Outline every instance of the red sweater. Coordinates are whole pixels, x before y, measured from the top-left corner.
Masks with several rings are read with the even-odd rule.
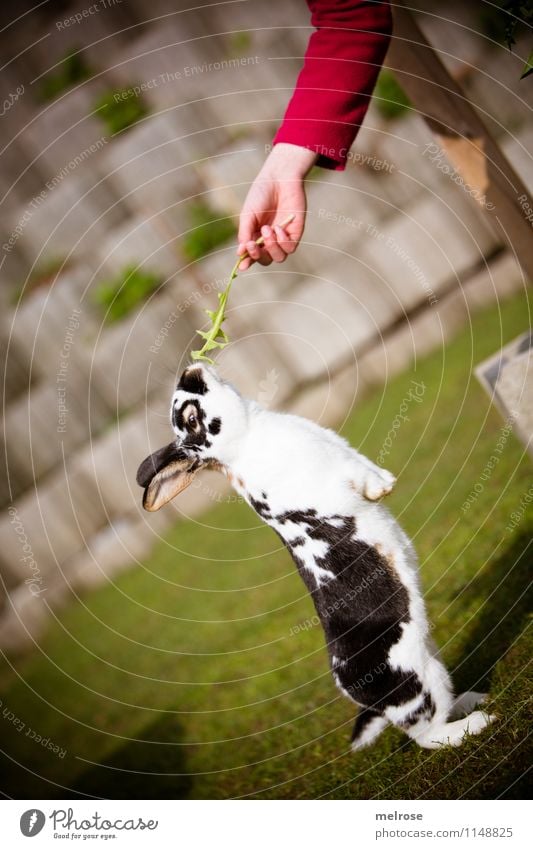
[[[319,154],[317,165],[342,171],[345,167],[348,152],[366,113],[374,86],[389,44],[392,27],[392,17],[388,0],[306,0],[312,14],[311,23],[317,29],[311,36],[305,56],[304,64],[281,126],[274,139],[274,143],[285,142],[311,149]]]

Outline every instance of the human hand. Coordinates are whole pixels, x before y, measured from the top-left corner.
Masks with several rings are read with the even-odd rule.
[[[244,271],[256,261],[263,265],[269,265],[272,261],[283,262],[289,254],[295,251],[302,236],[305,222],[306,202],[304,179],[318,157],[313,151],[291,144],[279,143],[273,148],[248,193],[240,215],[237,254],[248,253],[239,266],[239,271]],[[284,229],[278,225],[292,215],[291,221]],[[265,239],[263,245],[256,245],[256,239],[261,236]]]

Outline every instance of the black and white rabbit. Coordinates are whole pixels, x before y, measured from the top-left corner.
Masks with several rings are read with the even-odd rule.
[[[466,733],[479,734],[494,718],[474,707],[483,700],[483,694],[467,692],[454,699],[450,678],[430,640],[425,608],[418,581],[417,556],[410,540],[380,500],[395,486],[394,476],[362,456],[337,434],[299,416],[266,410],[254,401],[244,399],[232,385],[218,377],[213,368],[195,363],[184,370],[171,400],[171,420],[176,439],[144,460],[137,473],[137,482],[145,489],[143,503],[147,510],[157,510],[186,488],[202,468],[218,468],[263,520],[277,532],[288,549],[313,600],[324,631],[334,680],[343,693],[360,707],[352,735],[352,748],[358,749],[371,743],[389,723],[400,728],[421,746],[432,749],[444,744],[460,745]]]

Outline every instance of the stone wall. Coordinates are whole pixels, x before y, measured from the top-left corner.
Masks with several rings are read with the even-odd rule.
[[[183,248],[191,227],[191,204],[200,197],[219,215],[236,221],[247,188],[260,167],[290,95],[310,31],[305,3],[247,1],[184,12],[169,0],[123,1],[65,27],[64,21],[87,7],[73,2],[57,17],[37,9],[2,48],[11,58],[35,41],[35,46],[10,64],[0,83],[3,101],[23,85],[24,91],[3,116],[7,146],[0,159],[3,220],[0,343],[6,365],[0,527],[0,648],[15,650],[32,644],[44,628],[48,610],[147,556],[160,533],[174,521],[199,514],[224,494],[220,482],[210,476],[160,515],[142,514],[134,473],[141,458],[170,437],[166,411],[175,373],[187,362],[188,352],[234,261],[233,239],[192,263]],[[218,359],[220,369],[246,393],[273,407],[290,409],[334,426],[363,392],[446,340],[479,308],[524,286],[521,271],[478,206],[426,152],[432,137],[421,118],[409,110],[389,121],[373,103],[344,173],[313,170],[308,183],[309,216],[302,248],[284,265],[253,269],[234,284],[227,322],[232,341]],[[474,99],[527,184],[531,186],[531,88],[518,87],[519,60],[465,27],[441,25],[423,14],[419,20],[470,97]],[[132,264],[161,275],[160,289],[121,321],[109,325],[94,302],[95,287]],[[136,125],[112,135],[94,107],[107,90],[138,85],[147,114]],[[80,50],[93,76],[47,103],[38,102],[39,81],[71,50]],[[49,281],[18,298],[36,270],[53,263]],[[453,14],[477,27],[459,4]]]

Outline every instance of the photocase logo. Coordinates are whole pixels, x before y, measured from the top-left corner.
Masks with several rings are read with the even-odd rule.
[[[23,835],[29,837],[36,836],[42,829],[46,820],[45,815],[41,810],[35,809],[30,809],[23,813],[20,819],[20,828]]]

